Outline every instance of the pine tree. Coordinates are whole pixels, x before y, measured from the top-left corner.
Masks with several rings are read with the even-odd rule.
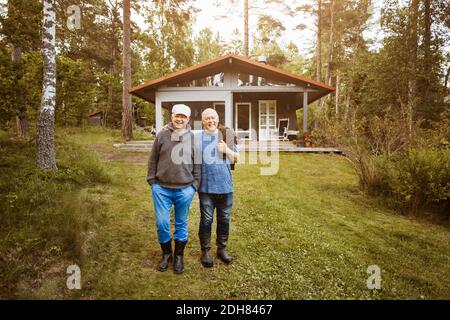
[[[130,3],[130,0],[124,0],[123,5],[123,95],[122,128],[122,132],[123,138],[127,141],[132,140],[132,113],[131,96],[128,92],[128,90],[131,86],[131,49],[130,45],[131,39]]]

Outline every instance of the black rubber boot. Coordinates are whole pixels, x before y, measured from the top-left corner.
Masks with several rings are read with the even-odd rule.
[[[185,242],[181,242],[177,240],[175,240],[175,247],[174,256],[175,254],[174,263],[174,271],[176,274],[180,274],[184,272],[184,264],[183,259],[184,253],[184,249],[186,245],[187,241]]]
[[[201,263],[204,267],[208,268],[213,267],[213,259],[210,253],[211,247],[211,237],[210,233],[205,235],[199,235],[200,242],[201,246]]]
[[[218,248],[217,249],[217,254],[218,258],[226,264],[230,264],[233,260],[233,258],[227,253],[226,248],[228,240],[228,235],[217,235],[217,238],[216,243]]]
[[[159,244],[161,245],[162,253],[162,259],[159,264],[157,269],[159,270],[157,271],[163,272],[167,270],[170,262],[171,262],[172,258],[172,251],[171,240],[166,243]]]

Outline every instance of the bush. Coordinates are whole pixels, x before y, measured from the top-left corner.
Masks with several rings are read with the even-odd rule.
[[[376,163],[376,170],[380,180],[377,190],[386,195],[392,196],[399,205],[416,213],[421,208],[431,205],[436,204],[445,209],[449,209],[450,195],[450,150],[410,149],[405,152],[397,154],[391,157],[379,157]]]
[[[433,128],[428,130],[421,129],[418,122],[414,126],[410,136],[403,117],[394,118],[393,113],[387,112],[381,116],[374,116],[370,120],[362,119],[358,121],[340,122],[333,122],[326,118],[321,119],[322,124],[321,128],[312,133],[323,143],[332,143],[342,150],[357,172],[361,189],[373,195],[383,195],[385,199],[396,207],[417,214],[419,209],[430,209],[435,212],[442,211],[450,216],[450,152],[449,147],[450,133],[449,129],[450,113],[442,113],[440,121],[433,124]]]

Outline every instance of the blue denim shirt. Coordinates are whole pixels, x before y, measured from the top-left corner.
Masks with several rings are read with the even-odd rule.
[[[199,192],[203,193],[222,194],[231,193],[233,190],[230,163],[228,158],[224,159],[222,154],[218,152],[217,148],[218,142],[218,134],[209,134],[202,130],[201,137],[202,157],[201,174],[201,182]],[[236,152],[236,146],[234,146],[232,151]]]

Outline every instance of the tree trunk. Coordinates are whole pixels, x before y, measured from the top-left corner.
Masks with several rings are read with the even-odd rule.
[[[316,60],[316,81],[320,82],[321,80],[321,74],[322,64],[321,57],[322,51],[321,47],[322,45],[321,40],[322,34],[321,36],[322,30],[322,2],[321,0],[317,0],[317,6],[318,4],[317,13],[317,27]],[[323,99],[319,99],[318,103],[318,107],[315,113],[314,122],[314,128],[317,129],[318,127],[318,119],[321,109],[322,102],[320,101]]]
[[[424,0],[424,51],[425,72],[429,73],[431,68],[431,26],[432,22],[431,17],[431,0]]]
[[[331,81],[332,75],[331,75],[333,60],[334,39],[334,22],[335,4],[335,0],[331,0],[330,7],[330,21],[329,40],[328,51],[329,49],[328,56],[327,69],[326,76],[326,80],[329,85],[331,85]]]
[[[446,91],[447,89],[448,81],[450,73],[450,65],[447,70],[444,82],[444,87]],[[446,92],[447,94],[447,91]]]
[[[331,0],[330,5],[329,19],[330,27],[329,32],[328,55],[327,67],[326,72],[325,80],[330,86],[332,83],[332,73],[331,75],[333,60],[334,37],[334,20],[335,4],[335,0]],[[329,98],[330,100],[332,96],[333,95],[329,94],[326,99],[320,99],[320,105],[319,109],[321,113],[324,108],[325,102],[325,101],[329,101]]]
[[[56,50],[55,46],[56,24],[56,9],[55,0],[43,0],[43,23],[42,46],[42,53],[44,65],[43,68],[43,90],[40,111],[37,126],[37,165],[40,170],[57,170],[56,161],[54,135],[56,95]]]
[[[350,109],[350,105],[351,95],[350,90],[346,90],[348,91],[345,98],[345,108],[344,117],[344,121],[347,122],[348,117]]]
[[[20,139],[24,139],[28,138],[28,124],[27,119],[26,106],[24,100],[19,96],[16,96],[15,100],[16,120],[16,136]],[[21,47],[12,40],[11,47],[12,47],[11,54],[11,61],[13,65],[17,65],[17,69],[15,80],[15,87],[17,90],[18,95],[24,94],[20,90],[18,82],[22,75],[22,68],[20,65],[22,57],[22,52]],[[14,13],[15,7],[11,0],[9,0],[7,4],[8,10],[8,16],[13,19]]]
[[[16,108],[15,106],[16,112],[16,134],[19,139],[28,139],[28,125],[26,107],[24,100],[20,96],[17,96],[15,100]],[[22,56],[22,52],[20,47],[16,45],[12,44],[11,60],[13,64],[17,64],[18,68],[22,68],[20,66]],[[17,89],[19,86],[18,81],[21,76],[22,72],[21,70],[17,70],[17,73],[15,79],[15,86]],[[18,90],[18,95],[23,94],[23,92],[19,92],[20,90],[19,88]]]
[[[321,46],[322,45],[321,40],[322,34],[321,36],[322,30],[322,4],[321,0],[318,0],[317,21],[317,34],[316,55],[316,65],[317,63],[316,70],[316,80],[320,82],[321,80],[321,71],[322,67],[321,58],[322,51]]]
[[[16,121],[17,137],[20,139],[27,139],[28,137],[28,122],[26,113],[24,113],[22,114],[16,115]]]
[[[248,4],[248,0],[244,0],[244,53],[245,57],[249,58],[249,20],[248,22],[249,17]]]
[[[113,81],[116,72],[115,63],[116,58],[117,54],[117,50],[115,44],[115,40],[113,37],[112,41],[111,56],[111,62],[109,68],[109,72],[110,78],[108,86],[108,98],[106,110],[104,111],[103,118],[103,122],[102,124],[105,128],[107,125],[107,121],[109,110],[112,110],[113,106],[113,100],[114,94]]]
[[[410,56],[409,60],[408,95],[408,124],[410,137],[412,136],[412,132],[414,117],[414,113],[416,109],[417,91],[417,78],[416,74],[417,64],[418,34],[417,25],[419,4],[419,0],[411,0],[409,19],[408,31],[409,39],[408,44]]]
[[[130,7],[130,0],[124,0],[123,5],[123,97],[122,126],[122,130],[123,138],[127,141],[132,140],[132,107],[131,103],[132,101],[131,96],[128,91],[131,86],[131,49],[130,45],[131,39]]]
[[[363,38],[363,27],[364,23],[361,19],[357,21],[356,36],[356,40],[353,45],[353,53],[351,61],[350,71],[356,65],[358,54],[360,47],[361,41]],[[354,81],[353,77],[349,76],[347,81],[346,88],[345,103],[344,120],[346,123],[352,108],[351,102],[354,85],[353,81]],[[367,1],[363,1],[358,8],[358,16],[363,17],[367,12],[369,6]],[[355,110],[351,112],[355,113],[357,109],[357,105]]]
[[[109,70],[108,70],[110,78],[108,86],[108,102],[105,109],[103,113],[102,124],[105,128],[107,126],[108,122],[109,111],[114,109],[114,81],[117,77],[116,71],[116,63],[118,48],[119,47],[118,42],[117,36],[118,32],[118,20],[120,15],[119,6],[118,0],[116,0],[109,11],[111,26],[110,40],[111,46],[111,59],[109,65]]]
[[[429,81],[431,73],[431,22],[432,24],[431,17],[431,0],[424,0],[424,69],[423,74],[422,97],[422,103],[427,107],[429,100],[429,89],[430,81]]]
[[[336,83],[335,100],[335,107],[336,117],[338,117],[339,113],[339,106],[340,100],[339,102],[340,96],[340,76],[341,75],[337,74],[336,79]]]

